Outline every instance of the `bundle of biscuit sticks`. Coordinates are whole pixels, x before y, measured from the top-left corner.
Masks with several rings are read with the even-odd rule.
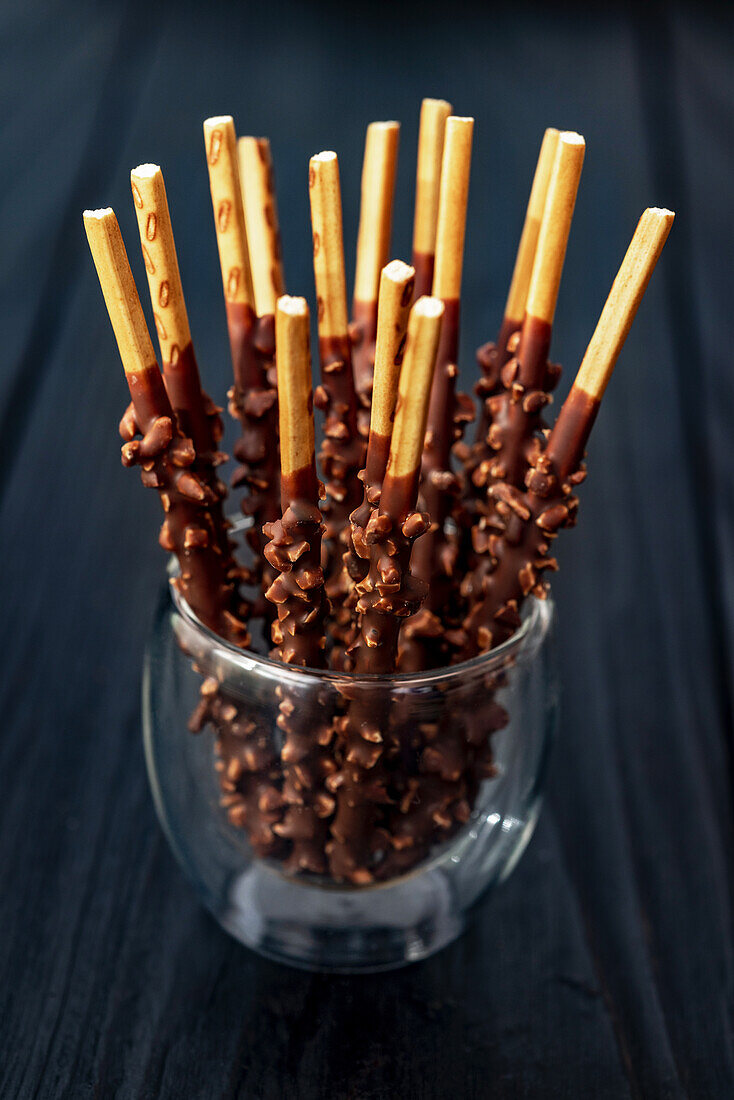
[[[286,296],[269,142],[237,136],[229,115],[204,122],[204,135],[234,377],[227,404],[238,430],[232,486],[249,521],[247,561],[237,559],[225,508],[221,410],[203,390],[191,336],[161,168],[145,164],[131,172],[132,192],[160,352],[159,366],[113,210],[85,211],[85,226],[132,399],[120,423],[123,465],[138,465],[144,485],[157,489],[165,515],[159,541],[177,560],[176,591],[202,623],[232,646],[249,649],[255,635],[272,637],[271,659],[297,666],[363,674],[416,673],[465,661],[502,645],[520,626],[526,599],[546,597],[558,531],[575,524],[585,448],[608,381],[672,224],[673,213],[654,207],[643,212],[570,390],[551,428],[543,420],[561,369],[548,360],[553,321],[585,149],[581,135],[548,128],[542,141],[503,317],[496,341],[479,348],[476,399],[457,391],[462,271],[474,119],[454,116],[448,102],[426,99],[421,108],[411,264],[389,257],[399,123],[371,123],[366,134],[352,312],[347,301],[338,156],[332,151],[312,156],[308,170],[318,331],[319,385],[312,383],[309,309],[305,298]],[[389,709],[375,715],[353,701],[334,716],[295,715],[286,696],[280,700],[279,733],[257,731],[208,676],[192,726],[213,725],[225,808],[259,854],[279,859],[290,869],[359,884],[390,876],[415,863],[437,838],[467,820],[478,779],[492,771],[488,740],[472,757],[473,776],[458,787],[439,736],[405,776],[401,754],[385,751]],[[377,830],[394,841],[391,859],[372,842]],[[486,721],[489,733],[504,723],[496,704]],[[416,774],[436,778],[433,788],[415,787]],[[322,415],[317,454],[313,409]],[[421,829],[405,826],[419,805]]]

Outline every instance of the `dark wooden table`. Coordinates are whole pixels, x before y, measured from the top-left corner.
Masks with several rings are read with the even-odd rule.
[[[731,437],[734,333],[731,196],[734,86],[731,19],[704,6],[644,5],[638,15],[515,6],[504,15],[455,3],[441,13],[421,6],[269,5],[267,17],[256,5],[28,0],[1,8],[3,364],[0,379],[2,679],[0,781],[0,1093],[1,1097],[255,1098],[728,1097],[734,1095],[732,1027],[732,654],[734,623],[734,474]],[[164,567],[156,542],[157,502],[119,463],[116,424],[125,402],[123,377],[82,231],[83,207],[113,204],[144,287],[128,180],[130,167],[150,159],[164,165],[195,338],[208,386],[220,398],[227,385],[228,355],[200,123],[207,114],[232,111],[242,132],[270,133],[275,154],[289,289],[312,296],[306,170],[308,155],[325,147],[339,150],[352,267],[364,126],[374,117],[403,119],[395,253],[409,250],[418,105],[422,94],[443,95],[477,119],[466,266],[465,371],[473,371],[471,349],[496,329],[540,135],[548,123],[582,131],[589,145],[558,311],[554,353],[571,371],[578,363],[638,215],[645,205],[669,205],[679,216],[595,431],[579,530],[563,539],[557,584],[563,714],[542,823],[516,874],[478,907],[470,932],[439,956],[402,972],[366,978],[311,976],[262,961],[229,939],[199,906],[158,828],[144,774],[139,703],[141,657]]]

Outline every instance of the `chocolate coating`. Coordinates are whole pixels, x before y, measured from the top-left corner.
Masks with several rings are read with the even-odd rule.
[[[163,364],[164,384],[183,434],[191,438],[196,454],[194,469],[210,487],[215,500],[211,508],[212,520],[222,553],[232,558],[232,547],[227,532],[229,526],[224,516],[223,503],[226,497],[226,487],[216,473],[217,468],[228,459],[218,448],[223,434],[223,427],[220,410],[202,389],[193,346],[190,342],[186,347],[180,350],[174,360]]]
[[[417,300],[423,295],[430,296],[432,292],[433,278],[435,262],[435,254],[413,251],[411,264],[416,269],[415,282],[414,299]]]
[[[123,436],[122,461],[125,466],[140,465],[143,484],[158,490],[166,516],[159,537],[160,546],[177,556],[181,573],[174,582],[196,614],[206,626],[238,646],[246,647],[251,643],[244,621],[246,614],[235,583],[238,572],[231,555],[222,552],[221,533],[213,516],[222,500],[196,469],[196,453],[190,440],[181,433],[157,365],[143,372],[127,376],[134,413],[134,418],[123,417],[120,428]],[[142,439],[132,438],[139,431]]]
[[[162,364],[165,387],[183,433],[191,439],[200,461],[206,457],[216,456],[221,462],[225,456],[218,455],[217,446],[222,437],[223,429],[221,418],[217,415],[220,411],[203,392],[193,346],[191,342],[181,349],[173,360]]]
[[[281,473],[281,509],[284,514],[293,502],[302,501],[315,507],[317,511],[320,488],[314,464],[311,463],[303,467],[286,473]]]
[[[352,344],[352,359],[355,388],[361,408],[367,411],[367,416],[360,418],[367,430],[363,435],[369,432],[369,411],[371,403],[375,355],[378,305],[376,301],[363,302],[355,299],[352,306],[352,322],[350,326],[350,336]]]
[[[284,737],[280,757],[283,775],[282,791],[285,810],[282,819],[272,827],[276,835],[291,842],[291,851],[285,863],[287,871],[325,874],[328,868],[326,853],[330,824],[336,801],[325,785],[338,768],[333,751],[334,728],[331,714],[317,704],[306,703],[295,694],[284,688],[279,688],[280,701],[277,724]]]
[[[365,504],[351,515],[354,554],[365,561],[367,569],[354,586],[359,596],[355,607],[360,616],[358,636],[350,652],[357,672],[389,674],[395,670],[399,631],[404,620],[417,611],[428,587],[410,574],[410,558],[414,540],[428,528],[428,517],[415,512],[420,470],[395,478],[387,468],[377,506],[369,504],[370,484],[367,480]],[[390,804],[385,748],[389,741],[390,701],[386,692],[376,690],[374,698],[366,699],[363,694],[351,702],[345,715],[337,725],[340,750],[344,765],[331,781],[338,802],[329,850],[330,870],[335,877],[366,884],[374,879],[373,857],[382,853],[377,826],[380,805]],[[378,459],[384,458],[383,445],[377,442],[370,467],[378,473]]]
[[[521,333],[516,356],[507,362],[502,371],[503,391],[491,403],[492,423],[490,443],[494,456],[489,472],[490,482],[502,481],[521,486],[530,456],[529,447],[541,425],[540,414],[550,399],[545,386],[548,350],[550,345],[551,326],[532,317],[526,317]]]
[[[579,466],[600,405],[599,399],[591,396],[574,385],[562,407],[548,442],[546,453],[550,461],[555,464],[560,478],[565,478]]]
[[[276,605],[277,619],[272,626],[272,636],[276,646],[275,655],[285,663],[316,668],[325,668],[325,623],[329,608],[325,593],[321,557],[322,522],[318,504],[319,486],[313,461],[306,466],[283,474],[281,481],[283,517],[265,526],[264,531],[271,538],[264,550],[265,557],[276,571],[276,577],[265,595]],[[275,834],[292,843],[286,866],[291,870],[320,874],[326,871],[325,847],[328,834],[328,821],[334,809],[334,798],[326,791],[325,781],[337,768],[329,747],[333,737],[331,716],[310,705],[305,706],[293,691],[285,687],[278,689],[279,703],[277,724],[283,736],[281,759],[284,779],[283,786],[284,816],[274,827]]]
[[[382,484],[388,464],[391,441],[391,436],[382,434],[373,430],[370,434],[365,467],[365,485],[372,487],[378,487]]]
[[[475,445],[481,445],[483,451],[486,446],[486,438],[492,419],[487,399],[502,391],[501,374],[502,369],[512,354],[508,347],[508,343],[513,335],[521,329],[522,321],[504,316],[496,342],[485,344],[477,350],[476,357],[482,374],[475,386],[475,392],[480,400],[480,411],[478,416],[475,437]],[[477,452],[475,466],[480,461],[482,452]]]
[[[226,302],[227,320],[233,366],[234,384],[228,393],[230,414],[239,422],[241,433],[234,447],[234,455],[239,464],[232,477],[233,487],[246,489],[240,505],[244,514],[253,517],[253,526],[246,537],[254,553],[255,565],[251,581],[267,589],[272,582],[274,575],[262,558],[264,543],[262,532],[264,524],[277,519],[280,514],[278,415],[274,360],[275,348],[273,316],[256,318],[251,308],[240,303]],[[267,612],[269,605],[264,601],[259,610]]]
[[[483,580],[480,597],[465,620],[466,642],[465,656],[492,648],[509,638],[520,624],[520,610],[523,599],[531,593],[539,598],[547,597],[547,585],[542,574],[558,569],[556,559],[550,554],[552,543],[560,529],[575,525],[578,505],[574,489],[585,478],[585,470],[578,464],[599,404],[584,394],[572,391],[543,450],[539,449],[527,473],[525,490],[521,491],[506,482],[494,485],[491,490],[499,514],[504,522],[504,532],[495,538],[492,546],[493,568]]]
[[[317,481],[312,465],[289,475],[285,488],[292,484],[298,490],[311,489],[301,495],[292,495],[280,519],[264,526],[264,533],[270,540],[264,548],[264,556],[277,573],[265,596],[276,606],[277,619],[272,626],[272,635],[279,659],[285,663],[318,668],[326,667],[324,628],[329,605],[325,594],[321,555],[322,522],[317,500]]]
[[[373,509],[379,503],[383,480],[388,462],[391,437],[371,430],[367,450],[365,470],[358,475],[364,483],[364,493],[362,503],[351,513],[350,520],[348,548],[344,555],[344,564],[350,579],[355,582],[363,579],[368,570],[368,553],[358,554],[355,549],[353,539],[355,527],[362,529],[366,527]],[[356,593],[350,592],[348,598],[352,603],[356,603]]]
[[[361,616],[359,637],[353,648],[356,671],[366,673],[390,673],[396,668],[398,633],[402,622],[417,611],[427,592],[427,584],[411,574],[410,563],[413,542],[429,528],[428,516],[415,511],[419,473],[394,479],[388,471],[384,481],[379,509],[373,511],[365,528],[353,527],[354,547],[360,555],[368,555],[369,567],[365,577],[355,585],[359,596],[356,607]]]
[[[550,392],[557,383],[561,369],[547,361],[552,328],[545,322],[526,315],[522,328],[507,335],[504,354],[507,358],[497,376],[500,354],[496,352],[486,377],[486,387],[494,390],[484,401],[485,414],[491,422],[483,443],[475,444],[466,461],[467,478],[473,486],[472,498],[466,512],[470,518],[470,548],[463,571],[462,594],[471,607],[476,600],[481,600],[485,583],[494,566],[493,552],[496,540],[504,529],[504,521],[493,487],[507,486],[522,491],[527,470],[539,453],[541,432],[543,428],[542,412],[551,399]]]
[[[326,483],[326,503],[324,507],[327,540],[338,541],[343,532],[350,513],[359,502],[361,492],[356,475],[364,464],[365,444],[358,434],[356,416],[357,408],[351,361],[351,345],[347,336],[319,339],[322,380],[314,395],[314,403],[325,415],[323,440],[319,455],[319,459]]]
[[[314,404],[325,413],[324,436],[319,453],[319,461],[325,484],[326,496],[322,508],[324,520],[324,558],[327,593],[335,609],[329,627],[330,636],[337,649],[343,649],[350,639],[353,616],[347,604],[349,582],[342,557],[349,548],[349,515],[359,504],[363,494],[358,475],[364,464],[365,443],[357,427],[357,402],[352,371],[351,346],[349,337],[320,338],[321,382],[314,394]]]

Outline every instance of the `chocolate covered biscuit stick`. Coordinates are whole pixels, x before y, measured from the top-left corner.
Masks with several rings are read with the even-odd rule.
[[[273,357],[275,296],[283,291],[279,259],[279,245],[267,140],[244,138],[238,144],[242,196],[248,235],[247,259],[252,263],[252,281],[257,321],[249,333],[267,379],[267,390],[254,390],[247,409],[248,394],[236,390],[230,394],[230,409],[239,420],[244,415],[246,428],[234,451],[244,465],[234,477],[234,484],[247,484],[253,493],[244,502],[246,512],[254,503],[261,521],[276,513],[256,507],[261,501],[263,462],[249,459],[264,452],[256,450],[264,435],[268,453],[265,467],[271,494],[279,492],[277,472],[277,433],[272,435],[278,410],[272,402],[274,381],[266,376]],[[292,846],[272,830],[274,825],[282,822],[285,809],[281,763],[274,749],[271,731],[253,721],[247,707],[218,688],[216,680],[209,678],[202,684],[200,702],[189,724],[195,731],[208,722],[215,730],[216,767],[222,792],[221,802],[231,823],[246,830],[250,844],[258,855],[286,859]],[[263,536],[256,527],[247,538],[257,557],[249,576],[254,582],[262,572],[264,585],[272,582],[276,573],[260,559]],[[273,618],[274,608],[270,602],[261,604],[267,618]]]
[[[360,635],[354,651],[357,673],[394,672],[399,630],[406,617],[416,610],[427,588],[410,574],[410,554],[414,539],[428,528],[427,517],[415,512],[431,382],[436,359],[443,309],[441,301],[422,297],[411,310],[387,471],[384,478],[379,507],[360,536],[369,548],[369,573],[357,586],[360,597],[357,607],[362,616]],[[343,759],[342,768],[327,781],[327,787],[337,795],[337,809],[331,829],[333,839],[328,848],[330,869],[334,877],[365,885],[375,877],[371,859],[380,840],[375,824],[380,805],[389,802],[384,756],[390,701],[384,689],[376,690],[374,698],[363,695],[353,701],[344,717],[337,720],[338,743]]]
[[[376,122],[369,125],[366,137],[361,185],[361,199],[352,316],[350,331],[353,343],[352,355],[355,387],[362,407],[358,416],[363,436],[368,434],[376,335],[378,295],[381,271],[388,262],[390,247],[394,190],[400,126],[398,122]]]
[[[123,465],[140,465],[143,484],[157,489],[166,515],[159,538],[162,548],[177,555],[181,574],[174,582],[197,616],[208,627],[237,646],[249,646],[248,632],[241,617],[240,599],[232,579],[232,559],[223,553],[209,511],[215,499],[208,484],[192,469],[196,456],[191,441],[181,432],[163,382],[114,212],[110,209],[84,212],[85,228],[125,372],[134,411],[135,424],[143,438],[127,440],[122,449]]]
[[[444,100],[425,98],[421,106],[416,177],[412,264],[416,270],[415,298],[432,294],[440,184],[446,120],[452,113],[452,106]]]
[[[288,664],[318,668],[326,667],[324,623],[328,609],[321,564],[321,537],[323,528],[318,504],[319,488],[315,466],[308,308],[304,298],[281,297],[276,304],[276,359],[278,376],[281,453],[282,518],[266,526],[265,532],[270,538],[264,553],[278,574],[266,595],[276,605],[278,618],[271,628],[278,658]],[[337,768],[328,747],[333,737],[331,716],[304,710],[297,693],[286,686],[280,689],[278,726],[285,736],[281,756],[284,774],[283,797],[287,808],[282,822],[274,826],[274,833],[294,844],[287,864],[291,869],[319,873],[326,869],[324,847],[335,799],[325,790],[324,781]]]
[[[369,549],[369,572],[357,586],[360,596],[356,607],[361,616],[360,636],[355,647],[356,672],[385,673],[394,671],[397,654],[398,632],[404,620],[416,611],[427,590],[425,582],[412,576],[409,568],[413,542],[428,529],[428,516],[416,511],[425,426],[444,310],[444,304],[436,298],[420,298],[411,311],[388,463],[377,508],[359,538]]]
[[[345,556],[345,564],[352,581],[362,580],[369,569],[369,549],[358,533],[359,547],[354,548],[354,531],[361,533],[367,525],[373,510],[379,503],[381,489],[387,466],[409,313],[414,291],[414,268],[396,259],[383,268],[380,282],[373,392],[369,435],[365,469],[361,474],[364,484],[364,499],[350,517],[352,542]]]
[[[215,471],[227,458],[217,449],[223,432],[220,410],[203,391],[193,346],[177,258],[163,175],[158,165],[146,164],[131,170],[131,186],[160,352],[165,386],[183,434],[191,438],[196,454],[193,468],[207,483],[216,499],[210,509],[219,544],[226,555],[231,553],[222,506],[227,490]],[[128,438],[135,436],[135,425],[130,421]]]
[[[575,523],[578,502],[573,489],[586,476],[582,464],[584,449],[607,384],[675,217],[670,211],[652,208],[644,212],[611,290],[574,383],[545,445],[528,470],[524,492],[502,483],[492,489],[507,526],[503,535],[495,541],[495,568],[484,583],[482,600],[473,607],[465,623],[468,641],[466,655],[492,648],[507,639],[519,625],[522,599],[530,593],[544,599],[548,587],[541,577],[544,571],[558,568],[549,550],[559,529]]]
[[[342,605],[349,589],[342,556],[349,547],[348,531],[349,515],[359,503],[363,492],[357,474],[362,467],[365,447],[357,426],[357,400],[352,369],[351,346],[348,329],[342,226],[342,213],[338,162],[335,152],[323,152],[311,158],[309,170],[309,187],[313,240],[313,260],[317,299],[321,381],[314,395],[314,403],[325,413],[324,436],[319,455],[326,491],[324,508],[327,592],[335,608],[331,632],[335,641],[343,643],[348,634],[352,613]]]
[[[370,552],[370,571],[358,587],[361,632],[355,651],[356,670],[388,674],[395,671],[400,628],[410,624],[409,616],[418,608],[426,592],[425,582],[410,573],[411,544],[427,529],[428,516],[416,511],[422,451],[443,303],[433,298],[420,298],[412,310],[400,385],[400,391],[390,449],[390,457],[378,508],[373,514],[362,537]],[[356,729],[379,729],[383,742],[393,742],[392,749],[401,763],[391,771],[391,791],[395,793],[395,804],[386,809],[382,827],[390,846],[376,873],[379,878],[406,870],[424,854],[429,844],[469,818],[468,788],[464,776],[470,753],[462,723],[446,710],[438,696],[432,711],[435,720],[429,721],[428,711],[418,728],[403,719],[400,703],[392,711],[375,709]]]
[[[527,298],[526,309],[515,358],[507,366],[503,378],[504,392],[493,406],[492,446],[496,454],[489,473],[491,481],[504,481],[521,487],[535,433],[540,425],[539,414],[548,402],[546,378],[552,326],[585,150],[585,140],[578,134],[563,131],[559,138],[544,210]]]
[[[267,138],[245,136],[238,139],[238,162],[256,312],[259,318],[274,317],[277,299],[285,293],[281,245],[270,144]]]
[[[276,605],[278,617],[272,629],[278,657],[286,663],[317,668],[325,667],[324,622],[328,607],[324,589],[321,555],[322,522],[319,507],[319,485],[315,467],[308,307],[304,299],[285,296],[279,299],[276,308],[276,359],[280,397],[281,469],[282,518],[265,526],[265,534],[270,539],[265,548],[265,557],[279,574],[265,595]]]
[[[544,135],[536,167],[501,326],[495,343],[486,344],[477,351],[477,358],[482,370],[482,377],[475,388],[482,402],[476,430],[476,443],[471,465],[475,469],[483,460],[491,459],[493,453],[485,441],[491,418],[486,399],[501,390],[500,371],[511,356],[507,346],[509,340],[522,327],[547,192],[560,134],[555,128],[547,128]]]
[[[426,604],[405,633],[401,670],[414,671],[443,664],[448,652],[445,631],[439,617],[452,619],[459,585],[454,572],[457,544],[446,536],[445,524],[461,484],[450,466],[453,444],[460,439],[464,426],[473,416],[473,404],[468,396],[456,392],[459,331],[459,312],[473,128],[473,119],[452,116],[446,122],[437,228],[433,295],[443,301],[445,310],[435,374],[433,382],[422,468],[422,491],[432,528],[416,545],[413,559],[414,573],[430,586]]]
[[[500,376],[502,390],[486,400],[492,423],[486,438],[492,458],[484,461],[474,470],[473,479],[475,486],[484,487],[501,483],[522,491],[526,470],[537,452],[538,434],[543,427],[542,412],[551,399],[549,392],[557,382],[559,369],[548,362],[553,319],[585,150],[584,139],[576,133],[562,132],[559,137],[540,229],[522,329],[511,338],[510,345],[518,341],[514,357],[504,364]],[[478,497],[477,514],[472,532],[472,545],[478,560],[462,584],[462,592],[471,602],[480,596],[484,579],[491,568],[493,542],[503,523],[492,494],[483,501]]]
[[[277,393],[271,372],[274,352],[273,318],[270,314],[257,319],[256,307],[239,173],[235,130],[231,116],[208,118],[203,124],[213,210],[225,300],[234,382],[229,394],[229,411],[240,423],[241,435],[234,448],[235,456],[241,464],[233,477],[233,484],[246,486],[246,495],[242,502],[243,513],[253,516],[253,527],[247,538],[258,561],[262,550],[261,527],[279,515],[279,482],[277,436]],[[271,578],[266,569],[264,582],[267,586]]]
[[[202,391],[190,333],[162,173],[156,165],[142,165],[131,172],[131,184],[162,361],[165,387],[182,431],[192,439],[197,456],[190,468],[212,489],[213,498],[209,510],[222,551],[230,563],[230,575],[236,578],[238,571],[232,556],[221,504],[227,490],[216,475],[216,468],[225,457],[217,449],[222,427],[218,409]],[[253,848],[261,856],[279,854],[285,842],[273,834],[272,825],[281,818],[282,797],[279,788],[279,774],[268,734],[256,727],[237,703],[220,690],[216,680],[206,679],[201,686],[200,701],[190,721],[190,729],[200,729],[209,722],[216,735],[217,770],[222,791],[222,803],[232,824],[246,828]],[[133,407],[124,421],[126,438],[132,439],[137,429]]]

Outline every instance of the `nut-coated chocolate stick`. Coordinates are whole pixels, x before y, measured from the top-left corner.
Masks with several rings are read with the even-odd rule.
[[[233,576],[236,572],[232,558],[223,553],[211,517],[212,491],[193,469],[196,457],[192,442],[181,433],[161,376],[115,214],[110,208],[84,212],[84,225],[121,358],[132,401],[136,426],[143,439],[127,439],[121,451],[124,466],[140,465],[143,484],[157,489],[166,515],[159,538],[162,548],[177,555],[181,574],[174,582],[202,622],[232,643],[245,648],[250,642]]]
[[[420,117],[416,177],[412,264],[416,270],[415,298],[432,293],[441,172],[446,121],[452,113],[452,105],[444,100],[426,98],[422,101]]]
[[[237,143],[239,171],[256,313],[258,317],[274,316],[277,299],[285,293],[281,245],[270,144],[267,138],[244,136],[239,138]]]
[[[240,206],[237,201],[238,171],[233,157],[234,124],[229,116],[205,123],[205,139],[235,381],[229,393],[229,412],[240,422],[241,434],[235,445],[235,455],[241,464],[233,478],[234,485],[245,485],[249,491],[242,502],[243,512],[253,515],[254,523],[246,538],[254,554],[254,564],[246,572],[250,582],[270,586],[276,574],[264,559],[262,524],[279,516],[279,483],[276,396],[273,359],[275,298],[266,296],[280,276],[276,261],[277,227],[274,205],[270,209],[267,192],[273,178],[269,173],[263,178],[270,161],[267,143],[256,142],[257,161],[252,170],[248,192],[254,205],[252,255],[255,270],[250,273],[250,252]],[[250,842],[258,854],[283,857],[289,845],[273,833],[273,825],[281,820],[283,805],[279,761],[275,759],[269,730],[256,727],[241,704],[218,691],[216,681],[206,680],[202,686],[200,703],[189,724],[196,731],[209,721],[216,733],[217,768],[223,793],[222,803],[231,822],[247,830]],[[274,617],[274,606],[263,599],[257,601],[254,608],[269,621]],[[245,272],[244,290],[231,275],[239,264]],[[264,218],[270,225],[258,236]],[[254,321],[254,313],[265,313]]]
[[[487,449],[486,436],[491,419],[485,400],[501,388],[500,371],[510,357],[507,344],[511,336],[520,330],[523,322],[547,192],[560,134],[557,129],[547,128],[544,134],[533,180],[502,321],[496,341],[480,348],[477,355],[483,376],[475,389],[482,402],[476,433],[476,444],[483,445],[473,461],[473,467],[493,453]]]
[[[498,391],[486,399],[485,406],[492,421],[483,444],[486,455],[472,472],[473,485],[485,493],[476,495],[471,539],[475,558],[473,567],[462,580],[462,593],[471,603],[478,598],[491,564],[491,545],[503,522],[494,494],[487,492],[487,486],[503,484],[522,491],[527,468],[537,454],[538,434],[543,428],[542,414],[560,374],[560,368],[548,362],[552,325],[585,150],[584,139],[576,133],[562,132],[558,138],[537,244],[522,327],[509,338],[507,348],[513,355],[500,370]]]
[[[334,641],[342,645],[347,638],[352,617],[344,602],[350,588],[343,561],[343,553],[349,549],[349,517],[363,495],[357,474],[364,464],[365,444],[358,431],[356,394],[353,375],[348,320],[343,246],[342,213],[338,161],[335,153],[327,151],[310,158],[309,187],[313,241],[313,263],[317,298],[321,381],[314,394],[314,402],[325,414],[324,437],[318,456],[327,491],[324,506],[327,592],[335,608],[331,632]]]
[[[369,410],[374,360],[380,275],[389,258],[392,224],[393,202],[400,127],[398,122],[372,122],[367,129],[361,183],[361,199],[357,246],[351,332],[353,343],[352,355],[355,385],[363,410]],[[366,411],[361,425],[366,436],[369,426],[369,412]]]
[[[318,504],[320,486],[316,477],[308,305],[303,298],[282,296],[276,304],[276,360],[278,376],[281,453],[282,518],[265,527],[270,540],[263,551],[278,574],[266,595],[276,605],[278,617],[271,630],[278,658],[288,664],[318,668],[326,667],[324,622],[328,611],[321,564],[321,537],[323,528]],[[281,758],[284,773],[283,796],[287,808],[282,821],[272,828],[276,835],[293,843],[287,866],[293,870],[320,873],[326,870],[325,847],[329,819],[334,809],[334,798],[324,788],[325,779],[338,768],[328,748],[333,736],[330,716],[317,711],[304,713],[302,704],[286,686],[280,689],[278,725],[284,736]]]
[[[399,629],[404,619],[416,610],[427,588],[410,574],[410,555],[414,540],[428,528],[428,517],[415,512],[432,377],[435,365],[444,306],[439,300],[423,297],[411,309],[389,457],[379,505],[362,535],[370,554],[368,575],[356,586],[360,596],[357,607],[361,615],[359,639],[354,647],[357,673],[389,673],[395,670]],[[382,690],[369,697],[363,694],[352,702],[345,716],[337,720],[338,742],[343,763],[327,782],[327,788],[336,794],[336,811],[331,828],[332,840],[328,847],[330,869],[334,877],[365,885],[373,880],[372,855],[380,841],[375,826],[380,805],[389,803],[385,754],[390,705],[389,694]]]
[[[362,532],[367,525],[373,510],[379,502],[382,483],[387,467],[409,311],[413,298],[415,269],[399,260],[395,260],[383,267],[380,282],[374,376],[369,435],[365,469],[361,475],[364,482],[364,499],[350,517],[352,542],[345,556],[345,564],[352,581],[362,580],[369,567],[369,548],[362,543],[355,549],[353,541],[355,531]]]
[[[219,409],[203,391],[193,346],[179,269],[164,180],[159,165],[145,164],[131,170],[131,187],[160,352],[165,387],[183,433],[191,439],[196,452],[195,471],[207,481],[217,499],[210,512],[224,553],[230,552],[222,506],[227,490],[216,474],[216,468],[228,458],[217,449],[223,430]]]
[[[528,293],[525,313],[513,368],[508,365],[503,379],[504,392],[493,406],[494,421],[491,444],[496,454],[490,472],[491,481],[503,481],[521,487],[531,452],[534,434],[540,426],[540,413],[549,400],[546,383],[548,350],[570,229],[585,152],[585,140],[578,134],[563,131],[559,138],[543,215]]]
[[[360,597],[356,607],[361,616],[360,636],[355,649],[355,664],[357,672],[384,673],[394,671],[397,655],[398,632],[405,619],[416,611],[427,591],[425,583],[410,574],[410,559],[413,542],[427,530],[429,523],[427,515],[416,512],[425,427],[445,305],[439,299],[422,297],[411,310],[387,468],[382,484],[379,506],[372,515],[361,537],[370,554],[368,574],[357,586]]]
[[[267,140],[243,136],[237,143],[239,172],[257,321],[250,333],[256,355],[260,356],[268,387],[246,394],[235,390],[230,396],[230,409],[245,429],[234,450],[242,465],[235,477],[235,484],[245,484],[252,490],[242,503],[246,511],[254,506],[256,524],[278,515],[279,476],[274,376],[268,379],[268,369],[273,371],[275,303],[284,290],[270,148]],[[224,697],[209,680],[202,687],[200,705],[191,723],[195,729],[210,721],[216,733],[217,769],[223,793],[222,803],[231,822],[247,830],[249,841],[257,853],[285,859],[292,846],[273,831],[276,824],[282,825],[287,806],[284,796],[281,763],[275,752],[270,731],[254,724],[240,702]],[[262,532],[255,527],[247,538],[259,559],[263,544]],[[264,585],[271,584],[276,574],[266,561],[252,576],[262,572]],[[262,472],[265,476],[267,505],[259,507]],[[266,601],[263,608],[267,618],[273,618],[274,605]]]
[[[266,526],[265,533],[270,540],[265,547],[265,556],[278,574],[265,595],[276,605],[278,619],[273,623],[272,632],[279,658],[285,663],[319,668],[325,666],[324,622],[328,608],[324,587],[321,563],[321,538],[323,529],[319,507],[319,486],[315,465],[308,307],[305,299],[282,296],[276,306],[276,361],[278,376],[281,449],[281,495],[282,517]]]
[[[277,435],[277,393],[273,376],[274,336],[272,315],[257,318],[245,218],[239,174],[236,135],[232,116],[208,118],[203,125],[209,178],[224,294],[234,382],[229,394],[229,412],[240,424],[241,434],[234,447],[234,455],[241,464],[233,476],[233,485],[246,487],[241,510],[253,518],[253,528],[248,533],[248,541],[255,556],[254,581],[262,570],[265,588],[273,578],[267,569],[260,570],[262,549],[261,526],[279,516],[279,481]]]
[[[443,301],[445,309],[437,361],[433,381],[422,467],[422,493],[431,521],[431,530],[416,544],[413,560],[414,573],[430,586],[425,605],[406,633],[401,668],[406,672],[437,666],[447,661],[448,650],[445,629],[439,629],[437,614],[451,618],[460,585],[454,569],[457,550],[456,541],[446,536],[445,524],[460,489],[460,481],[451,468],[452,447],[461,437],[465,425],[474,415],[474,404],[467,395],[456,392],[459,334],[459,312],[474,119],[451,116],[446,122],[437,225],[433,295]]]
[[[548,587],[541,577],[544,571],[557,569],[557,562],[549,553],[558,529],[574,524],[578,503],[573,490],[586,474],[581,464],[584,449],[597,414],[599,404],[673,222],[674,215],[668,210],[649,208],[641,218],[611,290],[571,390],[544,447],[528,470],[524,492],[500,483],[493,490],[506,523],[504,534],[493,540],[494,569],[484,581],[482,599],[476,603],[465,621],[467,644],[465,656],[494,647],[510,637],[519,624],[522,599],[530,593],[544,599]]]

